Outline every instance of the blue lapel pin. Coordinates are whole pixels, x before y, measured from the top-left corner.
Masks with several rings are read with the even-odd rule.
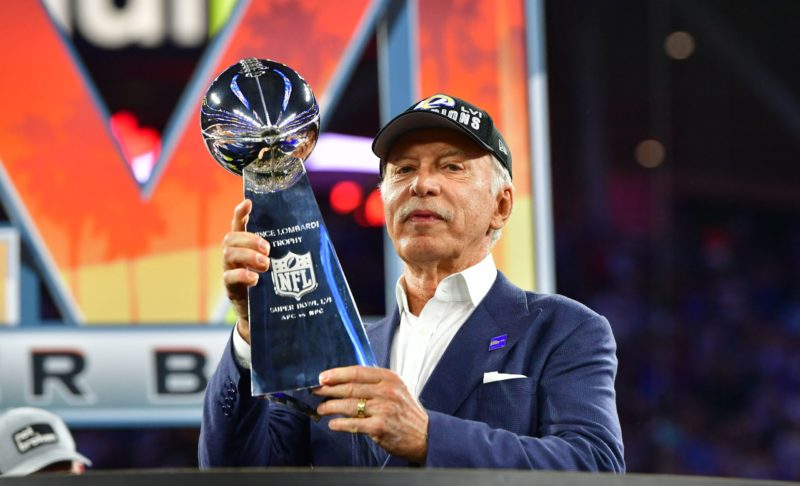
[[[489,344],[489,351],[500,349],[506,345],[507,338],[507,334],[491,338]]]

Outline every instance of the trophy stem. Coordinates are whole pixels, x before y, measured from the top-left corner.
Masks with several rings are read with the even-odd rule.
[[[314,397],[307,390],[318,385],[319,372],[332,368],[353,365],[373,366],[377,364],[363,328],[363,324],[323,221],[307,176],[303,170],[298,179],[286,187],[269,191],[263,188],[287,183],[288,179],[282,174],[244,170],[245,195],[253,204],[246,230],[260,235],[270,242],[270,270],[262,273],[257,284],[248,290],[252,352],[252,391],[254,396],[277,395],[280,401],[291,403],[296,399],[313,406]]]

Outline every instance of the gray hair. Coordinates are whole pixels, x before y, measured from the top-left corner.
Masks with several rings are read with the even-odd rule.
[[[513,190],[514,187],[511,178],[509,171],[504,167],[496,156],[491,155],[493,166],[491,186],[491,191],[494,196],[497,196],[504,188],[509,187]],[[494,246],[501,236],[502,229],[497,229],[492,231],[490,245],[490,249]]]

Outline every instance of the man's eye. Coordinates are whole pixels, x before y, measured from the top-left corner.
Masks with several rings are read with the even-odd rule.
[[[400,166],[402,167],[398,167],[395,172],[397,174],[404,174],[408,173],[412,171],[412,168],[409,166]]]
[[[446,165],[447,170],[453,172],[455,172],[463,170],[463,167],[459,164],[454,163],[450,163]]]

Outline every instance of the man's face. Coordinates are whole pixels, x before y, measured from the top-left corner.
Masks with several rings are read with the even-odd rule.
[[[396,141],[387,155],[384,181],[381,186],[388,232],[400,257],[409,264],[437,263],[439,268],[459,271],[478,262],[487,254],[491,239],[491,232],[502,227],[511,210],[511,190],[507,189],[494,196],[491,189],[493,162],[489,153],[466,136],[452,130],[440,129],[425,129],[408,133]]]

